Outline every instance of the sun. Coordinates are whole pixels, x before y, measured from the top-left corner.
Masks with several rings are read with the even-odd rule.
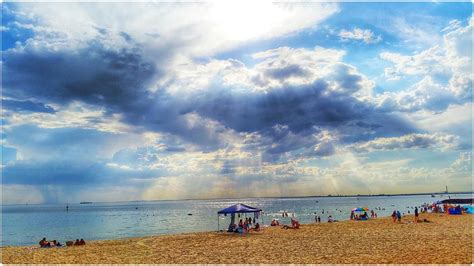
[[[210,12],[210,21],[221,28],[222,32],[225,32],[228,39],[236,41],[246,41],[267,36],[275,27],[278,27],[287,16],[285,9],[280,5],[267,1],[219,1],[213,2]]]

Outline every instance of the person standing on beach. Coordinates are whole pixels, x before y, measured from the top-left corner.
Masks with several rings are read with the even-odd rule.
[[[318,217],[318,223],[322,222],[321,221],[321,217],[319,215]]]
[[[419,218],[418,220],[419,217],[417,216],[419,216],[418,209],[416,206],[414,210],[415,216],[415,222],[418,222]]]

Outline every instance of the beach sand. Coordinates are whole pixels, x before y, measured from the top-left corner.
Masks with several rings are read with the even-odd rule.
[[[433,223],[410,223],[414,216],[405,216],[402,224],[393,223],[390,218],[381,218],[368,221],[350,221],[304,225],[299,229],[284,230],[279,227],[266,228],[262,231],[243,235],[213,232],[131,238],[119,240],[91,241],[84,246],[46,249],[33,249],[26,247],[2,247],[2,261],[7,264],[14,263],[454,263],[471,264],[473,260],[472,228],[473,230],[472,215],[453,216],[436,214],[421,214],[421,218],[428,218]]]

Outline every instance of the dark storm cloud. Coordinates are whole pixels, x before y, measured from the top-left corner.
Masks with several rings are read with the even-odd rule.
[[[120,114],[122,121],[139,129],[163,132],[177,136],[186,142],[199,145],[203,151],[226,147],[226,140],[221,138],[221,133],[228,129],[244,134],[257,133],[262,136],[260,146],[269,157],[279,158],[279,154],[305,147],[311,147],[319,143],[317,139],[311,137],[322,129],[337,131],[350,128],[356,137],[355,141],[365,138],[369,139],[386,134],[398,134],[415,131],[408,123],[400,119],[392,119],[366,102],[359,101],[353,94],[361,90],[361,75],[353,73],[348,65],[338,64],[333,66],[334,72],[325,79],[319,79],[310,84],[297,86],[285,86],[267,91],[266,93],[235,90],[220,85],[205,91],[171,94],[164,88],[151,88],[152,82],[163,75],[165,67],[159,60],[152,62],[145,57],[138,44],[134,44],[132,48],[112,50],[107,48],[98,41],[93,41],[85,48],[74,51],[45,51],[36,49],[10,50],[4,53],[4,95],[17,100],[34,99],[44,103],[67,104],[74,101],[78,101],[104,108],[106,115]],[[274,69],[265,74],[282,79],[287,77],[305,75],[305,70],[295,64],[281,69]],[[356,125],[356,121],[364,121],[381,127],[371,127],[369,133],[365,124]],[[329,154],[332,149],[328,146],[315,154]],[[285,126],[286,133],[274,131],[276,125]],[[328,80],[337,85],[337,90],[331,90]],[[121,33],[122,37],[131,42],[130,37]],[[172,49],[163,52],[172,56]],[[350,141],[352,136],[347,136],[344,141]],[[218,124],[208,123],[215,120]]]
[[[34,102],[26,100],[27,101],[20,101],[7,99],[3,99],[5,100],[2,100],[2,104],[3,108],[11,111],[18,112],[34,112],[51,113],[55,113],[56,111],[52,107],[42,103]]]
[[[124,111],[128,108],[134,108],[138,100],[147,98],[146,86],[153,76],[158,73],[154,65],[143,59],[139,51],[132,49],[121,49],[117,51],[108,50],[98,42],[91,42],[87,48],[76,51],[62,52],[34,50],[26,50],[22,51],[10,50],[4,53],[4,95],[18,99],[33,97],[44,100],[63,104],[76,100],[91,104],[107,106],[109,110],[120,109]]]
[[[4,53],[4,95],[19,100],[34,98],[48,103],[65,104],[78,101],[104,108],[107,114],[121,114],[125,123],[149,130],[171,133],[179,136],[187,141],[199,143],[206,147],[213,149],[217,147],[213,130],[202,123],[189,124],[185,115],[193,103],[189,101],[185,103],[160,88],[156,93],[151,93],[148,89],[152,80],[162,74],[161,69],[145,59],[139,47],[126,49],[112,50],[105,48],[99,41],[89,43],[88,47],[73,52],[67,51],[18,50],[10,50]],[[172,53],[172,49],[165,52]]]
[[[292,132],[302,132],[314,126],[335,127],[352,120],[365,117],[371,111],[370,107],[359,101],[351,95],[335,95],[327,93],[328,85],[324,80],[316,80],[313,84],[298,86],[288,86],[284,88],[272,90],[266,93],[255,93],[241,94],[229,92],[225,89],[217,91],[212,89],[212,93],[203,95],[197,98],[196,107],[197,112],[205,117],[209,117],[239,132],[252,132],[265,130],[277,124],[287,125]]]

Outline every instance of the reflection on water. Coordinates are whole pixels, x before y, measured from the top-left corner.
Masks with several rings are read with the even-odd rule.
[[[390,215],[393,210],[397,209],[404,213],[413,212],[412,207],[442,199],[439,197],[433,198],[429,195],[418,195],[420,196],[348,197],[275,198],[258,199],[254,198],[245,199],[193,200],[114,203],[70,204],[67,212],[65,204],[49,205],[3,205],[2,228],[3,246],[12,245],[36,245],[41,238],[56,239],[62,242],[78,238],[83,238],[87,240],[108,239],[153,235],[217,230],[218,219],[217,211],[236,203],[241,203],[260,208],[264,210],[263,221],[268,225],[273,218],[278,218],[281,223],[289,224],[289,219],[294,215],[303,223],[313,223],[315,215],[321,216],[322,222],[327,221],[327,217],[331,215],[337,220],[348,220],[351,208],[358,207],[368,207],[377,211],[379,217]],[[221,216],[219,222],[221,229],[225,228],[230,220],[230,216]],[[467,194],[450,196],[459,198],[471,196]],[[282,211],[288,212],[288,217],[282,217]]]

